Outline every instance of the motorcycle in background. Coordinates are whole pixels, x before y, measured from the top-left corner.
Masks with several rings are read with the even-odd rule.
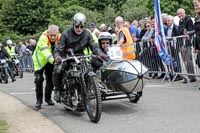
[[[8,81],[8,72],[7,67],[8,69],[8,63],[7,65],[6,59],[0,59],[0,82],[2,82],[2,79],[7,85]]]
[[[13,71],[14,77],[17,76],[19,76],[19,78],[23,78],[23,74],[22,65],[21,66],[20,60],[21,56],[17,54],[15,54],[14,56],[13,54],[12,61],[14,66],[13,67]]]

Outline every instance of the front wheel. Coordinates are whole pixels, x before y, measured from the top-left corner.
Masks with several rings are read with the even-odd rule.
[[[102,109],[102,104],[100,88],[98,84],[98,81],[96,76],[90,76],[86,79],[86,83],[85,98],[85,108],[88,115],[91,121],[96,123],[100,120]]]
[[[8,72],[6,66],[3,71],[4,74],[3,79],[7,85],[8,81]]]
[[[19,76],[19,78],[23,78],[23,72],[21,64],[16,64],[17,72]]]

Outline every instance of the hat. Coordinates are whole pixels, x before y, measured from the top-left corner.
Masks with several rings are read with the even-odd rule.
[[[89,28],[95,28],[97,26],[93,23],[90,23]]]
[[[104,23],[100,25],[99,28],[107,27],[106,26]]]

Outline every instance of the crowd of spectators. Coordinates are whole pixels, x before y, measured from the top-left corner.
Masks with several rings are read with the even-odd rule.
[[[128,28],[131,34],[134,44],[136,48],[137,56],[143,49],[143,55],[137,57],[137,59],[142,60],[143,63],[151,69],[155,73],[150,74],[151,77],[161,79],[165,77],[166,71],[172,72],[168,75],[170,79],[176,81],[183,80],[183,83],[187,83],[188,81],[192,82],[196,82],[196,78],[194,74],[194,67],[192,53],[192,49],[196,46],[193,36],[187,36],[189,32],[194,30],[194,23],[191,17],[186,15],[186,11],[182,8],[178,8],[177,11],[177,15],[179,19],[178,25],[175,24],[174,18],[176,17],[169,14],[163,13],[161,14],[164,28],[164,32],[167,40],[168,53],[172,56],[174,62],[173,66],[167,66],[167,70],[163,67],[165,66],[158,55],[154,39],[155,37],[155,22],[154,18],[150,18],[147,14],[140,20],[134,20],[130,23],[128,20],[124,21],[124,26]],[[92,22],[89,27],[93,34],[94,34],[98,37],[99,34],[106,31],[112,34],[113,38],[115,44],[117,41],[116,35],[118,30],[116,27],[114,31],[107,23],[107,25],[103,23],[98,27]],[[188,73],[188,78],[181,75],[183,67],[183,64],[186,69],[187,75]],[[179,74],[174,75],[173,72],[178,73]],[[199,56],[198,55],[196,61],[198,61]],[[159,71],[163,72],[160,74],[155,72],[161,72]],[[181,62],[180,56],[183,61]],[[173,38],[173,41],[170,40]]]

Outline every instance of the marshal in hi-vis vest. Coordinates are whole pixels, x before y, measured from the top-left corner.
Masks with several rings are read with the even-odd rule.
[[[119,40],[119,33],[122,32],[123,32],[124,35],[126,39],[126,43],[125,41],[120,47],[122,51],[123,55],[124,60],[125,59],[132,60],[136,58],[135,50],[132,38],[130,32],[128,28],[124,27],[125,28],[121,28],[119,31],[117,36]]]
[[[54,60],[52,53],[53,52],[51,48],[51,43],[49,38],[48,35],[47,31],[46,31],[44,32],[43,32],[39,39],[38,44],[37,42],[36,48],[33,55],[32,56],[33,61],[34,65],[34,71],[41,70],[48,62],[52,64],[53,64]],[[60,37],[60,32],[56,37],[55,45],[57,45]]]
[[[15,51],[15,46],[11,46],[10,49],[7,45],[5,48],[5,49],[7,52],[11,57],[16,54]]]

